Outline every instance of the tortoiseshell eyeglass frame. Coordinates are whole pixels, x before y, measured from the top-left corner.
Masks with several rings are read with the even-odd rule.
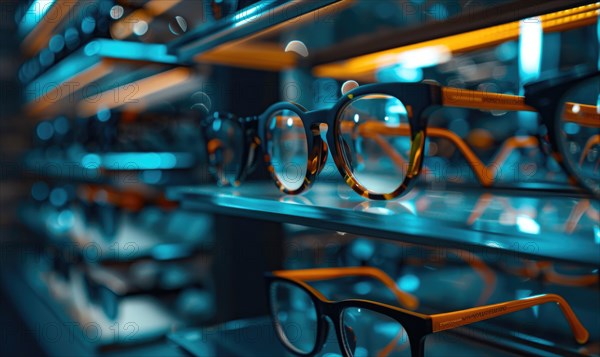
[[[421,170],[424,153],[428,113],[441,104],[441,91],[439,86],[426,83],[386,83],[384,84],[371,84],[358,87],[347,93],[330,109],[309,111],[299,104],[288,102],[281,102],[273,105],[258,117],[258,133],[263,150],[265,162],[276,184],[283,193],[290,194],[299,194],[312,186],[326,162],[328,150],[331,150],[332,156],[337,167],[345,182],[356,192],[366,198],[378,200],[388,200],[399,196],[408,191],[413,185]],[[410,123],[409,133],[411,144],[410,156],[405,177],[401,185],[392,192],[383,194],[371,192],[359,183],[354,176],[343,155],[342,144],[340,138],[339,116],[343,109],[356,98],[371,94],[386,95],[400,99],[406,106]],[[276,112],[283,110],[290,110],[297,114],[301,119],[306,136],[308,152],[306,174],[301,185],[295,189],[289,189],[278,179],[268,150],[271,134],[268,130],[268,122]],[[327,125],[326,143],[321,139],[320,128],[321,123]]]
[[[286,194],[300,194],[311,186],[324,166],[329,149],[340,173],[348,185],[361,196],[376,200],[389,200],[407,193],[414,184],[422,169],[427,135],[428,115],[434,110],[444,106],[488,110],[527,111],[539,113],[543,124],[547,126],[553,155],[567,174],[571,182],[576,182],[596,195],[600,195],[600,188],[596,187],[577,174],[577,170],[564,159],[564,149],[559,141],[560,129],[557,123],[557,111],[562,103],[560,99],[568,90],[582,81],[598,76],[599,72],[568,72],[556,78],[525,86],[525,96],[520,96],[444,87],[434,83],[395,83],[371,84],[358,87],[347,93],[330,109],[308,111],[298,103],[282,102],[273,105],[258,117],[258,134],[263,147],[264,159],[270,173],[279,189]],[[406,106],[409,123],[408,129],[411,145],[406,175],[401,185],[392,192],[383,194],[371,192],[357,181],[342,152],[340,114],[348,104],[357,98],[370,94],[387,95],[398,99]],[[306,136],[308,152],[306,174],[300,187],[290,190],[277,177],[268,149],[271,136],[267,124],[274,114],[283,110],[290,110],[297,114],[301,120]],[[327,124],[326,146],[320,136],[320,124]]]
[[[377,200],[389,200],[406,194],[415,183],[423,167],[429,113],[441,107],[455,107],[485,110],[522,111],[539,112],[541,123],[548,127],[548,138],[552,151],[552,155],[560,164],[572,183],[577,183],[595,195],[600,196],[600,188],[579,175],[577,170],[569,161],[564,159],[564,150],[560,141],[560,127],[557,123],[557,111],[562,104],[561,99],[569,89],[581,82],[598,76],[599,72],[576,71],[567,73],[553,79],[542,81],[525,86],[525,96],[519,96],[446,87],[433,83],[389,83],[364,85],[356,88],[347,93],[330,109],[309,111],[299,104],[291,102],[280,102],[271,106],[262,114],[256,117],[240,118],[232,117],[228,119],[238,122],[244,131],[245,150],[235,184],[239,184],[252,165],[253,159],[248,158],[249,154],[253,156],[257,147],[261,145],[267,167],[279,190],[287,194],[299,194],[310,188],[323,168],[330,149],[336,166],[347,184],[356,192],[365,198]],[[406,106],[409,126],[374,128],[376,134],[388,133],[409,136],[411,145],[403,182],[394,191],[387,193],[375,193],[366,188],[354,177],[345,157],[341,139],[340,115],[346,107],[356,99],[366,95],[384,95],[397,98]],[[277,176],[269,150],[273,134],[268,130],[268,122],[272,119],[274,114],[284,110],[292,111],[300,118],[306,138],[308,152],[306,173],[300,186],[293,189],[288,188]],[[592,115],[593,119],[582,119],[573,113],[563,113],[569,116],[568,120],[579,121],[584,120],[586,125],[596,126],[595,118],[600,118],[600,114],[595,106],[586,106],[588,110],[579,115]],[[321,123],[327,126],[326,142],[321,139]],[[493,182],[481,182],[485,186],[489,186]],[[366,131],[372,130],[365,125]]]

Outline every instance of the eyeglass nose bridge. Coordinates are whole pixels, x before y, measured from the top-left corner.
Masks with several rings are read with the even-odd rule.
[[[328,153],[328,147],[326,142],[321,138],[320,131],[318,125],[317,125],[307,130],[307,138],[309,146],[309,152],[307,172],[309,174],[312,176],[316,176],[322,171],[327,159]]]
[[[330,330],[329,325],[333,325],[335,334],[331,339],[335,338],[337,341],[339,349],[343,356],[351,356],[351,352],[347,350],[347,348],[342,331],[341,312],[341,307],[334,303],[332,304],[325,304],[322,312],[321,313],[321,322],[322,326],[320,340],[320,346],[322,347],[326,341],[329,342],[329,334]]]

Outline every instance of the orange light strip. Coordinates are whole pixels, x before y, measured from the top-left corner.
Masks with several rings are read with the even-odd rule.
[[[447,87],[442,87],[442,103],[444,106],[488,110],[533,111],[536,109],[525,104],[524,97],[520,96],[481,91]]]
[[[48,11],[45,15],[25,38],[21,44],[22,51],[28,56],[32,56],[48,45],[50,39],[56,29],[62,22],[65,17],[70,14],[75,7],[81,3],[77,0],[66,1],[58,0]]]
[[[175,6],[181,2],[181,0],[152,0],[147,2],[144,7],[154,16],[158,16],[168,11]]]
[[[134,27],[134,25],[142,21],[148,24],[152,21],[152,16],[149,12],[144,9],[139,9],[134,11],[126,17],[112,24],[111,27],[110,32],[113,38],[118,40],[122,40],[132,35]]]
[[[360,56],[344,61],[316,66],[313,70],[313,74],[318,77],[327,77],[341,79],[350,79],[371,81],[375,80],[375,72],[381,68],[398,64],[398,56],[403,53],[421,48],[442,46],[448,49],[451,53],[464,52],[487,47],[508,41],[518,39],[520,32],[520,20],[509,23],[463,33],[396,48]],[[541,21],[544,32],[555,32],[595,24],[600,13],[600,2],[588,5],[577,7],[540,16]]]
[[[205,63],[212,63],[243,68],[257,69],[275,71],[293,68],[296,64],[297,55],[290,52],[284,52],[282,48],[276,44],[244,42],[237,45],[206,52],[195,60]]]
[[[130,36],[133,32],[133,28],[135,24],[141,21],[145,21],[148,25],[152,22],[154,18],[168,11],[182,1],[180,0],[152,0],[147,3],[144,8],[134,11],[130,14],[114,23],[111,27],[111,34],[117,39],[124,39]]]
[[[94,102],[84,100],[79,103],[77,112],[80,117],[88,117],[94,115],[99,108],[111,109],[120,107],[130,103],[136,104],[143,98],[158,92],[163,91],[176,86],[188,80],[191,76],[191,70],[184,67],[178,67],[141,80],[136,81],[101,93],[97,95],[100,99]]]
[[[29,116],[36,116],[41,117],[50,116],[57,112],[57,108],[51,109],[51,107],[61,101],[63,101],[67,98],[71,98],[75,91],[107,75],[113,71],[115,66],[115,61],[110,59],[102,59],[101,61],[88,69],[70,78],[63,81],[60,85],[56,86],[50,91],[33,100],[27,104],[26,111]]]
[[[244,68],[250,68],[279,71],[296,66],[298,56],[290,52],[284,52],[284,47],[275,45],[271,48],[260,39],[276,37],[284,30],[289,31],[308,24],[312,21],[317,22],[333,13],[337,13],[350,6],[355,0],[342,0],[288,20],[238,40],[228,42],[215,48],[199,54],[194,57],[194,62],[205,63],[219,63]],[[299,4],[291,2],[273,11],[298,11],[293,8]],[[235,31],[235,27],[213,36],[222,36]],[[212,40],[210,36],[201,40],[206,41]],[[267,50],[262,53],[258,50]],[[272,49],[276,47],[276,52]]]

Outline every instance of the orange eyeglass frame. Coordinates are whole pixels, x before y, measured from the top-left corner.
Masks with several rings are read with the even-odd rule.
[[[373,267],[348,267],[346,268],[322,268],[298,270],[283,270],[265,274],[267,282],[267,291],[275,325],[278,335],[285,347],[294,353],[301,355],[314,355],[320,351],[325,341],[327,332],[325,317],[329,317],[333,322],[338,338],[340,350],[344,356],[352,356],[352,352],[346,342],[342,314],[345,309],[354,307],[367,309],[387,316],[399,322],[406,332],[410,345],[412,356],[417,357],[424,356],[424,344],[426,336],[430,334],[490,319],[547,303],[554,303],[558,304],[568,323],[577,342],[583,344],[589,340],[589,333],[580,322],[568,303],[561,296],[553,294],[546,294],[505,302],[445,313],[429,315],[419,313],[403,308],[368,300],[353,299],[338,301],[330,301],[320,292],[307,282],[348,277],[363,276],[371,277],[380,281],[394,291],[400,303],[406,306],[406,293],[399,291],[396,286],[388,286],[393,280],[382,271]],[[313,350],[308,353],[302,353],[287,343],[275,314],[272,290],[276,287],[276,283],[284,283],[291,284],[305,292],[312,300],[317,311],[317,338]],[[393,350],[397,337],[378,354],[385,356]]]

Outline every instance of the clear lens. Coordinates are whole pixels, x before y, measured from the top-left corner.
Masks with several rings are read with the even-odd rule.
[[[274,113],[267,122],[268,150],[276,177],[287,190],[298,190],[302,185],[307,172],[308,160],[308,148],[306,135],[302,121],[298,114],[290,110],[282,110]]]
[[[390,357],[401,356],[411,356],[410,342],[403,326],[397,321],[385,315],[363,308],[345,308],[342,314],[342,332],[345,343],[348,347],[352,356],[356,357],[377,356],[386,356]]]
[[[317,340],[317,313],[316,308],[311,298],[304,290],[297,286],[286,282],[274,282],[271,286],[271,304],[276,330],[282,342],[294,351],[303,354],[307,354],[314,350]]]
[[[560,148],[566,163],[585,186],[600,195],[600,76],[589,79],[581,82],[572,88],[563,96],[556,115],[557,133]]]
[[[220,185],[236,185],[240,175],[242,158],[245,142],[242,128],[237,121],[227,116],[216,113],[211,124],[207,127],[206,132],[208,159],[211,173],[214,175]]]
[[[403,182],[406,174],[411,146],[410,131],[407,109],[401,101],[394,97],[380,94],[370,94],[358,97],[343,108],[339,115],[338,121],[340,137],[339,137],[343,157],[352,174],[359,184],[372,193],[385,194],[395,191]]]

